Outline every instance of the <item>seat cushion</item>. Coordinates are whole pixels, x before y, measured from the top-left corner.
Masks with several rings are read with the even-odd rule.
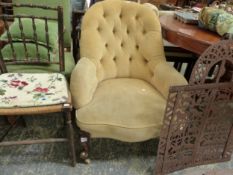
[[[97,88],[92,101],[85,106],[77,110],[76,114],[77,124],[81,129],[90,133],[92,137],[101,137],[112,138],[124,141],[133,142],[147,140],[159,136],[160,130],[162,123],[166,104],[166,100],[162,96],[153,86],[146,82],[142,80],[137,79],[121,78],[116,79],[112,79],[106,80],[100,83]]]
[[[55,73],[50,73],[30,74],[10,73],[0,74],[0,108],[23,107],[30,107],[37,106],[52,105],[59,104],[67,102],[68,98],[68,92],[66,80],[63,74]]]

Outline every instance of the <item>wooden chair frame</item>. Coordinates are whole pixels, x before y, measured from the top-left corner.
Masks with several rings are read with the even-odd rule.
[[[1,19],[4,23],[5,31],[7,34],[8,40],[6,41],[0,41],[0,47],[3,48],[6,44],[10,44],[13,55],[13,58],[8,59],[5,63],[6,64],[55,64],[59,65],[59,72],[63,72],[65,68],[64,63],[64,46],[63,25],[64,27],[63,20],[63,11],[62,7],[59,6],[55,8],[56,7],[49,7],[40,5],[24,4],[2,3],[0,3],[0,7],[5,7],[18,8],[22,7],[27,8],[35,8],[45,10],[50,10],[57,12],[57,18],[47,17],[41,17],[30,15],[1,14],[0,17],[0,21]],[[49,20],[53,21],[57,21],[58,25],[58,29],[59,59],[58,61],[53,61],[50,59],[51,57],[50,51],[51,47],[49,44],[50,38],[49,39],[48,26],[48,22]],[[35,21],[36,19],[40,19],[45,21],[45,31],[46,43],[42,43],[38,41],[37,36]],[[21,34],[22,39],[21,41],[13,39],[9,29],[9,21],[12,22],[12,20],[16,20],[16,18],[19,22],[19,27]],[[24,27],[23,29],[22,20],[23,18],[32,19],[33,36],[33,40],[25,38]],[[16,43],[14,42],[19,42],[23,43],[24,47],[25,55],[25,59],[23,59],[17,60],[13,43]],[[36,48],[36,53],[37,57],[33,61],[30,59],[28,57],[27,43],[31,43],[35,44]],[[41,45],[47,48],[47,53],[48,57],[47,60],[41,59],[40,56],[38,46]]]
[[[14,48],[12,43],[15,42],[11,36],[8,24],[7,19],[18,18],[19,22],[21,18],[31,18],[33,22],[34,38],[33,43],[37,46],[37,58],[32,60],[27,58],[22,61],[18,60],[15,55],[14,58],[4,61],[1,50],[0,51],[0,69],[1,73],[7,73],[7,64],[42,64],[40,65],[47,64],[59,64],[60,72],[64,71],[64,58],[63,35],[63,14],[62,7],[58,6],[57,8],[48,7],[44,6],[23,4],[1,3],[0,2],[0,6],[13,7],[21,7],[36,8],[52,10],[57,11],[58,17],[57,19],[53,18],[45,17],[40,17],[20,15],[6,15],[4,14],[0,15],[1,18],[4,22],[6,30],[8,37],[8,41],[4,42],[0,42],[1,49],[7,44],[11,45],[12,52],[14,53]],[[66,138],[52,138],[33,140],[9,141],[4,141],[0,142],[0,146],[22,145],[33,144],[49,143],[66,142],[68,143],[71,162],[72,166],[75,166],[76,162],[74,134],[71,117],[72,106],[70,92],[69,97],[66,103],[55,105],[28,107],[20,107],[4,108],[0,108],[0,116],[7,117],[7,116],[24,115],[45,114],[59,112],[63,113],[64,119],[66,122],[67,134]],[[39,43],[37,40],[36,28],[34,19],[41,19],[45,20],[45,26],[46,42],[44,46],[48,49],[48,53],[49,55],[49,47],[50,49],[49,42],[48,27],[47,20],[58,20],[59,47],[59,62],[54,62],[49,59],[50,57],[48,56],[48,60],[45,61],[40,59],[38,52],[38,47]],[[25,39],[22,25],[21,23],[19,27],[21,31],[22,37],[23,37],[21,42],[25,45],[29,42],[32,42]],[[24,47],[26,55],[27,53],[27,49],[28,48]]]

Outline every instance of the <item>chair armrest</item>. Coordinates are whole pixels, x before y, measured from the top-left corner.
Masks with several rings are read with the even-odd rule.
[[[159,10],[156,5],[154,5],[150,3],[143,3],[143,5],[153,10],[158,17],[159,15]]]
[[[163,61],[163,62],[158,63],[154,69],[154,75],[152,79],[152,85],[157,88],[160,93],[167,99],[169,92],[169,90],[170,86],[183,85],[187,85],[188,83],[182,74],[181,74],[167,62]]]
[[[73,106],[77,109],[89,103],[92,99],[94,93],[96,89],[98,82],[97,76],[96,73],[96,66],[90,59],[86,58],[81,58],[77,64],[76,65],[71,74],[70,83],[70,88],[72,96],[72,102]]]

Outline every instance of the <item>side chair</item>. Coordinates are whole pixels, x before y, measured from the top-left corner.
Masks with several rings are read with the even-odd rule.
[[[8,4],[0,3],[0,5],[9,5],[15,7],[38,9],[37,8],[44,10],[48,9],[57,13],[57,17],[42,17],[30,15],[11,15],[1,14],[0,17],[4,22],[6,32],[1,36],[0,43],[0,68],[1,72],[0,79],[0,116],[4,117],[14,115],[28,115],[53,113],[58,112],[62,113],[66,122],[67,134],[66,138],[52,138],[35,140],[5,141],[0,142],[0,146],[21,145],[46,143],[67,142],[69,148],[71,163],[74,167],[76,162],[72,122],[71,121],[71,114],[72,108],[71,97],[66,79],[62,72],[64,72],[64,67],[63,26],[63,22],[62,18],[63,12],[61,7],[52,7],[36,5],[20,4]],[[47,67],[53,64],[58,70],[56,73],[39,71],[35,73],[23,69],[19,72],[9,72],[9,69],[13,66],[21,66],[19,65],[30,66],[34,66]],[[53,43],[52,40],[53,35],[49,34],[48,27],[54,27],[56,30],[57,43]],[[57,44],[58,52],[58,56],[53,58],[53,45]],[[56,21],[55,25],[51,25],[52,21]],[[13,23],[9,23],[8,19],[13,20]],[[21,37],[17,37],[19,33]]]

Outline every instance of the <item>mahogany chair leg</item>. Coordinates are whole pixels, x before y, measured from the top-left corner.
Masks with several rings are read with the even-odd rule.
[[[90,134],[84,131],[81,131],[80,129],[80,142],[82,146],[82,150],[80,154],[80,158],[85,162],[83,163],[89,164],[91,162],[89,158],[89,154],[90,142]]]
[[[64,113],[64,114],[66,117],[66,123],[67,133],[67,137],[69,144],[69,152],[71,160],[71,164],[74,168],[76,164],[76,156],[75,147],[74,134],[71,118],[71,112],[68,108]]]

